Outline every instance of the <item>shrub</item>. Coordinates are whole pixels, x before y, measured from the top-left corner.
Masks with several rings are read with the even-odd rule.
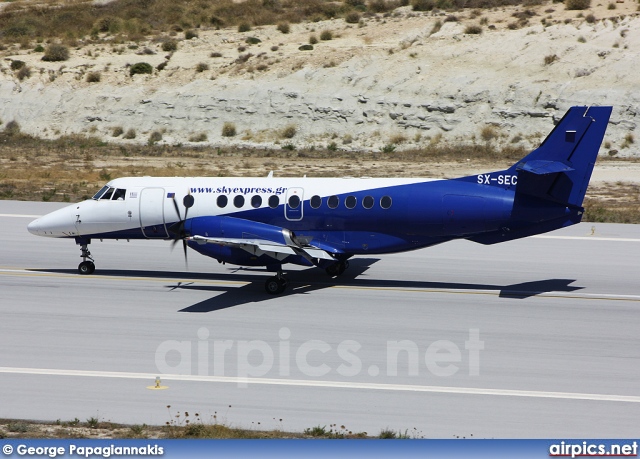
[[[66,46],[59,44],[52,44],[47,47],[42,58],[43,61],[52,61],[50,62],[64,61],[68,60],[70,56],[68,48]]]
[[[465,29],[464,33],[467,34],[481,34],[482,32],[482,28],[480,25],[476,25],[475,24],[471,25],[468,25]]]
[[[318,41],[317,37],[313,34],[309,36],[309,42],[312,46],[313,45],[318,43]]]
[[[592,14],[590,14],[586,16],[585,19],[587,23],[592,24],[596,22],[596,19],[594,15]]]
[[[556,61],[558,57],[557,55],[553,54],[554,55],[549,55],[545,56],[544,60],[544,64],[547,65],[549,65]]]
[[[17,73],[17,78],[21,81],[31,76],[31,70],[28,66],[24,65]]]
[[[277,28],[276,26],[277,30],[284,34],[286,34],[290,33],[291,28],[289,23],[287,22],[280,22],[282,23],[278,23]]]
[[[190,40],[194,38],[198,38],[199,36],[197,32],[193,30],[190,29],[190,30],[185,31],[185,38],[186,40]]]
[[[240,23],[238,27],[238,32],[242,32],[241,33],[250,31],[251,29],[251,27],[249,23],[243,22],[244,23]]]
[[[261,40],[256,37],[249,37],[244,41],[248,44],[252,45],[261,43]]]
[[[145,62],[141,62],[135,64],[130,67],[130,75],[132,76],[136,74],[152,74],[153,72],[153,67],[149,64]]]
[[[158,131],[153,131],[150,135],[148,139],[148,144],[150,145],[158,142],[162,140],[162,134]]]
[[[86,81],[89,83],[93,83],[100,82],[101,80],[101,74],[98,72],[93,71],[95,72],[90,72],[87,74]]]
[[[10,66],[11,70],[16,71],[14,70],[19,70],[25,66],[25,62],[20,60],[12,60]]]
[[[329,30],[323,30],[320,35],[320,39],[324,41],[332,40],[333,36],[331,31]]]
[[[117,33],[121,31],[123,27],[123,22],[120,18],[112,16],[106,16],[99,19],[94,23],[93,28],[95,32],[107,33],[108,32],[113,34]]]
[[[270,48],[272,52],[275,52],[279,50],[279,47],[275,45]]]
[[[282,138],[290,139],[294,137],[297,133],[297,129],[295,125],[288,125],[282,130],[280,134]]]
[[[435,6],[435,1],[433,0],[412,0],[411,4],[413,11],[432,11]]]
[[[434,34],[440,31],[441,29],[443,24],[441,20],[436,20],[430,32],[430,34]]]
[[[388,3],[384,0],[369,0],[369,10],[375,13],[385,13],[394,9],[398,5],[394,2],[390,2]]]
[[[45,49],[44,48],[41,44],[39,44],[34,48],[34,52],[44,52]]]
[[[124,133],[124,131],[122,127],[120,126],[116,126],[118,127],[114,127],[112,131],[112,136],[114,137],[118,137]]]
[[[351,24],[355,24],[359,23],[360,19],[360,14],[356,12],[350,12],[345,16],[345,20],[346,22]]]
[[[221,53],[219,52],[212,52],[210,55],[211,58],[218,58],[223,57]]]
[[[136,137],[136,133],[135,129],[131,128],[126,133],[123,138],[126,139],[135,139]]]
[[[168,64],[168,62],[166,61],[164,61],[162,62],[156,66],[156,68],[159,72],[160,71],[164,70]]]
[[[5,135],[10,136],[15,136],[20,134],[21,130],[21,128],[18,122],[14,120],[12,120],[5,125],[4,131]]]
[[[490,142],[494,139],[500,136],[499,135],[499,134],[495,127],[491,125],[486,125],[481,129],[481,133],[480,134],[482,139],[486,142]]]
[[[225,137],[232,137],[236,135],[236,127],[234,123],[226,122],[225,122],[222,128],[222,136]]]
[[[312,50],[314,49],[313,45],[309,44],[307,44],[300,46],[298,49],[302,51],[307,51]]]
[[[162,50],[166,52],[172,52],[177,50],[178,46],[177,41],[175,40],[167,40],[162,43]]]
[[[189,137],[189,141],[192,142],[204,142],[208,140],[208,137],[206,133],[201,133],[199,134],[195,134]]]
[[[198,63],[196,67],[196,72],[201,73],[207,70],[209,70],[209,65],[201,62],[202,63]]]
[[[589,8],[591,0],[565,0],[565,6],[567,10],[584,10]]]
[[[396,146],[393,144],[387,144],[380,148],[380,150],[381,152],[387,154],[393,153],[396,149]]]

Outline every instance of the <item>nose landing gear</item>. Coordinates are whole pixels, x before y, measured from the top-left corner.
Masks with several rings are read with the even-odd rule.
[[[92,274],[95,270],[95,266],[94,261],[88,248],[88,243],[80,243],[81,249],[81,257],[83,260],[78,266],[78,270],[79,274],[86,275]]]

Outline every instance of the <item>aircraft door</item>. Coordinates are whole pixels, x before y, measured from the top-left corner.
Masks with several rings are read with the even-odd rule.
[[[293,187],[295,188],[288,188],[285,199],[285,218],[290,221],[298,221],[302,220],[303,216],[303,201],[304,195],[303,188]]]
[[[140,205],[140,226],[145,237],[150,238],[168,238],[168,233],[165,225],[164,212],[164,208],[165,192],[164,188],[144,188],[141,192],[139,201]]]

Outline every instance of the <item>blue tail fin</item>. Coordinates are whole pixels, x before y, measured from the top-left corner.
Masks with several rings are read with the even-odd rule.
[[[599,149],[605,133],[613,107],[604,106],[602,107],[572,107],[564,116],[540,146],[512,167],[510,171],[518,173],[518,183],[516,189],[516,194],[529,195],[575,208],[581,207],[595,163]]]

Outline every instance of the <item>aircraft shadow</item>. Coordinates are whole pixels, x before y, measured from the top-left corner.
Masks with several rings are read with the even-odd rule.
[[[294,295],[302,295],[334,286],[347,286],[365,288],[430,289],[439,290],[482,290],[499,292],[499,298],[523,299],[549,292],[568,293],[585,288],[571,285],[576,279],[547,279],[508,285],[394,280],[360,278],[379,258],[360,258],[350,260],[350,268],[339,278],[329,278],[320,270],[313,268],[288,273],[289,285],[285,292],[277,296],[268,295],[264,290],[265,271],[255,268],[239,268],[230,273],[207,273],[129,270],[99,270],[93,275],[149,278],[176,279],[177,283],[173,285],[165,285],[169,293],[178,290],[203,291],[222,294],[217,294],[210,298],[182,309],[178,312],[197,313],[213,312],[250,303],[258,303]],[[198,280],[209,281],[216,280],[230,282],[240,282],[246,284],[239,287],[229,286],[198,285],[193,282]],[[78,272],[72,269],[58,270],[35,269],[34,271],[74,274]]]

